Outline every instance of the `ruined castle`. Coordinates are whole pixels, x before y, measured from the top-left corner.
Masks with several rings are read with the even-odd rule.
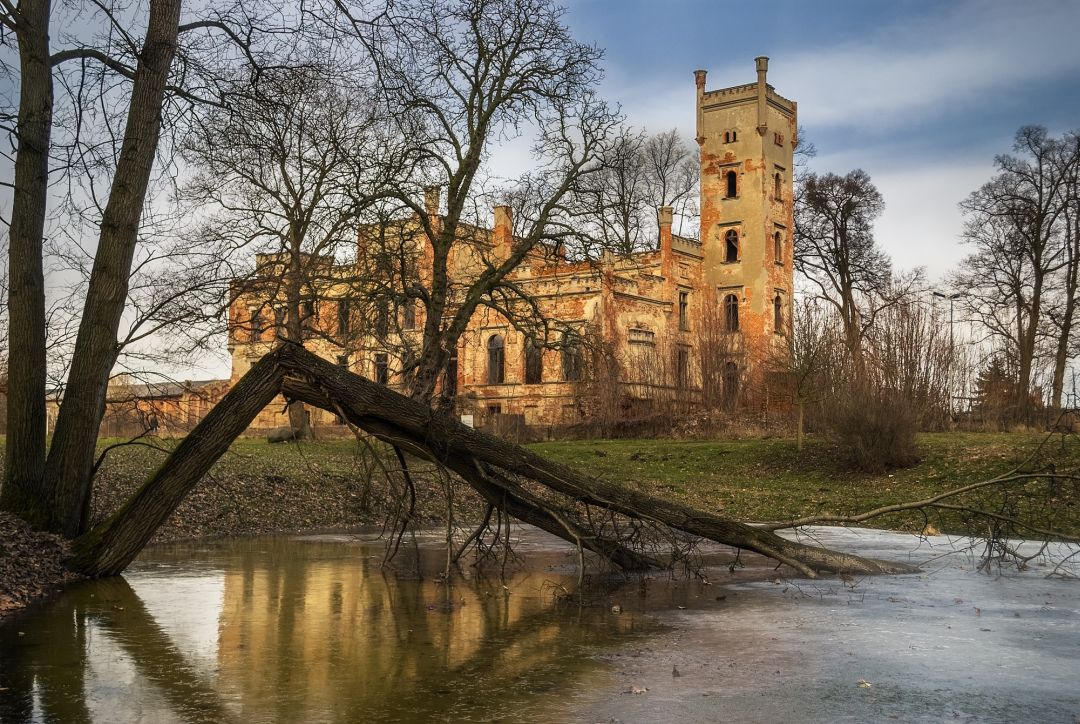
[[[793,156],[797,128],[796,103],[777,94],[767,82],[768,58],[758,57],[756,82],[708,91],[705,70],[696,71],[696,140],[700,148],[700,233],[697,240],[672,234],[672,209],[660,208],[658,248],[626,256],[606,254],[599,260],[573,262],[557,255],[533,254],[514,271],[511,282],[530,297],[543,316],[576,336],[539,345],[497,312],[482,308],[473,316],[447,372],[456,381],[455,411],[478,425],[500,416],[513,416],[531,426],[558,426],[579,423],[590,415],[645,416],[662,404],[756,406],[769,382],[770,361],[786,353],[793,287]],[[422,328],[422,307],[365,311],[337,285],[331,268],[319,292],[303,303],[313,331],[304,346],[382,384],[401,385],[408,340]],[[228,313],[233,382],[274,345],[282,319],[265,281],[286,273],[283,262],[268,254],[259,258],[264,283],[240,287]],[[495,207],[492,227],[476,232],[451,261],[451,274],[508,250],[513,238],[510,207]],[[266,429],[288,424],[283,405],[267,408],[253,426]],[[335,424],[334,415],[315,409],[312,420],[315,426]],[[397,234],[417,236],[419,225],[399,219]],[[430,216],[437,218],[439,193],[430,189],[426,202]]]

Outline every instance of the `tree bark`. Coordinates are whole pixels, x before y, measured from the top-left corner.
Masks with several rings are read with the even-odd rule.
[[[279,392],[284,373],[278,362],[283,346],[259,360],[192,431],[131,499],[107,520],[75,541],[72,568],[93,577],[116,575],[128,565],[217,460]]]
[[[45,481],[55,491],[51,529],[73,538],[87,527],[92,473],[98,430],[104,411],[109,376],[118,354],[117,333],[127,297],[130,273],[145,199],[158,145],[165,88],[176,49],[181,0],[151,0],[147,32],[135,74],[123,141],[107,205],[102,217],[99,242],[94,261],[69,376],[45,470]]]
[[[20,1],[16,17],[20,64],[20,89],[14,186],[9,232],[8,355],[6,454],[5,477],[0,493],[0,508],[16,513],[37,527],[48,527],[52,493],[44,484],[46,440],[46,330],[42,245],[48,193],[49,157],[53,103],[53,90],[49,52],[49,27],[50,3],[46,0]]]
[[[352,424],[399,448],[443,464],[463,477],[490,502],[577,545],[591,549],[630,569],[659,562],[580,526],[560,513],[568,506],[586,504],[611,511],[632,520],[673,529],[762,554],[788,565],[811,578],[819,571],[862,573],[905,573],[917,570],[910,565],[872,560],[793,542],[764,530],[636,491],[631,487],[593,478],[548,460],[523,447],[492,437],[320,358],[291,343],[278,348],[252,368],[121,511],[76,542],[75,570],[93,577],[117,574],[127,565],[214,462],[280,388],[288,397],[344,415]],[[512,477],[532,481],[567,498],[567,506],[557,506],[528,493]]]

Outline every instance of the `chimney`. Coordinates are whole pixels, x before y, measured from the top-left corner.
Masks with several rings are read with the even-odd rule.
[[[696,140],[700,147],[704,142],[703,129],[703,114],[702,105],[706,82],[707,71],[699,69],[694,71],[695,82],[696,86]]]
[[[663,206],[658,209],[658,217],[660,237],[661,269],[661,275],[667,280],[671,280],[672,276],[673,259],[672,248],[672,233],[673,211],[672,207],[668,206]]]
[[[507,205],[499,205],[494,207],[494,224],[492,238],[496,258],[501,261],[507,259],[510,255],[512,250],[513,236],[512,209]]]
[[[764,56],[760,56],[755,59],[756,63],[757,77],[757,130],[760,135],[764,136],[767,129],[767,87],[766,78],[769,58]]]
[[[436,185],[426,186],[424,190],[425,210],[427,214],[434,222],[434,217],[437,217],[439,212],[441,192],[440,187]]]

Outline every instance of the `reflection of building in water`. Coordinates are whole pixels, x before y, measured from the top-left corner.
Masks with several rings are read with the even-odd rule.
[[[453,698],[491,696],[480,689],[496,680],[502,685],[565,656],[564,647],[579,644],[582,638],[572,634],[566,642],[566,616],[555,608],[552,595],[538,591],[545,578],[511,579],[506,590],[500,582],[444,586],[433,580],[401,580],[379,569],[379,560],[343,558],[340,551],[311,542],[309,559],[297,558],[295,543],[288,558],[267,555],[227,570],[218,651],[221,680],[237,690],[230,692],[240,704],[244,719],[268,717],[282,721],[319,719],[318,712],[360,712],[391,709],[439,711],[447,703],[409,695],[451,685],[456,689],[441,695]],[[569,663],[570,675],[588,662]],[[613,625],[631,625],[630,616]],[[320,560],[319,553],[333,554]]]

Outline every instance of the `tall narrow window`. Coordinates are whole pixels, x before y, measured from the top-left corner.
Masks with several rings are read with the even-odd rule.
[[[685,331],[690,330],[688,305],[689,295],[689,291],[679,291],[679,329]]]
[[[286,308],[278,306],[274,308],[273,312],[274,316],[274,325],[277,334],[283,334],[287,317]]]
[[[725,250],[724,261],[727,263],[734,263],[738,261],[739,257],[739,246],[738,231],[734,229],[726,231],[725,238]]]
[[[387,385],[389,379],[388,356],[386,353],[377,353],[375,356],[375,381],[379,384]]]
[[[351,322],[349,300],[342,299],[338,302],[337,317],[338,334],[343,337],[349,334],[350,330],[350,320]]]
[[[726,174],[726,198],[735,198],[737,195],[737,175],[735,171],[728,171]]]
[[[739,302],[736,294],[727,294],[724,298],[724,303],[725,325],[728,332],[737,332],[739,328]]]
[[[775,263],[782,266],[784,262],[783,255],[783,250],[782,235],[780,231],[776,231],[774,234],[774,255]]]
[[[731,139],[732,143],[737,141],[737,131],[733,130],[731,133]]]
[[[724,408],[731,411],[735,408],[739,392],[739,371],[735,362],[728,361],[724,364],[723,385]]]
[[[449,354],[444,375],[444,389],[451,396],[455,395],[457,388],[458,366],[458,352],[456,346]]]
[[[564,338],[562,353],[562,358],[563,376],[564,380],[569,382],[580,381],[582,374],[583,361],[580,340],[575,336],[571,334],[567,334]]]
[[[535,345],[532,339],[526,339],[524,350],[524,380],[526,384],[539,384],[542,380],[543,354],[541,349]]]
[[[388,334],[389,324],[389,305],[388,301],[384,299],[380,299],[377,303],[376,308],[376,318],[375,331],[377,336],[384,336]]]
[[[782,178],[781,173],[777,172],[774,177],[774,196],[776,201],[782,201]]]
[[[416,302],[412,299],[408,299],[404,301],[403,318],[403,327],[407,330],[411,330],[416,328]]]
[[[774,330],[776,334],[783,334],[782,302],[781,295],[777,294],[773,300],[774,322]]]
[[[683,389],[689,386],[689,352],[688,348],[680,346],[676,352],[676,388]]]
[[[505,351],[504,339],[500,335],[496,334],[490,337],[487,345],[488,357],[487,380],[488,384],[503,384],[505,378],[504,373]]]
[[[250,318],[250,341],[257,342],[261,340],[263,330],[261,312],[260,308],[252,308],[249,310]]]

